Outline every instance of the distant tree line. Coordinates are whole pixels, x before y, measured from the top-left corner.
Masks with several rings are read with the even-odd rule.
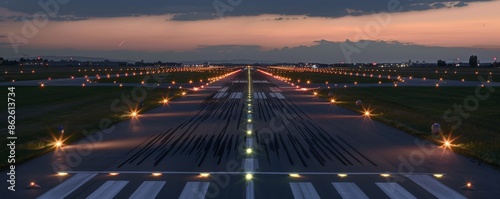
[[[479,66],[479,64],[478,57],[475,55],[471,55],[469,59],[469,66],[471,67],[475,67]]]
[[[13,65],[17,65],[20,63],[16,60],[9,60],[5,59],[2,57],[0,57],[0,66],[8,66]]]
[[[471,55],[469,59],[469,66],[472,67],[479,67],[480,65],[479,59],[478,59],[477,55]],[[444,67],[447,66],[453,66],[453,64],[446,64],[448,63],[444,60],[439,59],[437,62],[437,66],[439,67],[440,66]],[[492,64],[488,65],[491,67],[496,67],[497,65],[496,59]]]

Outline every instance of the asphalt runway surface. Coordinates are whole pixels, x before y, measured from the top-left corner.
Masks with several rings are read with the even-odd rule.
[[[481,165],[448,149],[425,142],[401,131],[375,121],[359,113],[345,109],[313,96],[311,92],[301,91],[259,70],[242,70],[185,97],[149,111],[74,143],[18,166],[16,170],[17,188],[15,193],[4,188],[0,193],[3,198],[497,198],[500,194],[500,171],[486,165]],[[42,189],[24,189],[32,180],[40,185]],[[475,190],[463,190],[459,188],[471,182]],[[67,172],[65,176],[56,175],[59,172]]]

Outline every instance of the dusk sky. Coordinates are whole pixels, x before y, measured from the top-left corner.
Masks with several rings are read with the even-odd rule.
[[[412,60],[434,62],[438,59],[453,60],[459,58],[466,61],[471,54],[477,55],[482,62],[491,62],[494,57],[500,57],[500,1],[383,0],[363,1],[359,0],[347,1],[318,0],[312,1],[289,0],[285,1],[245,0],[189,0],[177,1],[155,0],[85,0],[0,0],[0,57],[13,58],[41,56],[75,56],[98,57],[124,60],[171,61],[222,60],[240,59],[285,62],[398,62]],[[45,7],[44,2],[58,2]]]

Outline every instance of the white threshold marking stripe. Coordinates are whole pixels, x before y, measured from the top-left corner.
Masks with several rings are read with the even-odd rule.
[[[414,196],[405,189],[400,185],[398,183],[390,182],[387,183],[379,182],[374,183],[386,194],[392,199],[416,199],[416,197]]]
[[[280,89],[276,87],[270,87],[271,91],[274,92],[282,92],[281,89]]]
[[[139,187],[129,198],[130,199],[152,199],[156,198],[157,195],[165,184],[167,182],[163,181],[144,181]]]
[[[85,199],[111,199],[128,184],[129,181],[106,181],[106,182]]]
[[[209,182],[188,182],[185,186],[180,196],[179,195],[179,199],[204,199],[209,186]]]
[[[259,97],[258,93],[253,93],[253,96],[255,99],[259,99]]]
[[[280,93],[274,93],[275,96],[279,99],[285,99],[285,97]]]
[[[446,186],[441,183],[429,175],[407,175],[406,177],[408,178],[436,197],[440,199],[464,199],[467,198],[463,196],[457,192]]]
[[[246,199],[254,199],[254,183],[253,181],[249,181],[247,182],[246,191]]]
[[[80,173],[73,176],[44,194],[37,198],[40,199],[54,199],[63,198],[65,197],[78,188],[97,175],[97,173]]]
[[[261,92],[260,91],[261,99],[267,99],[267,95],[266,97],[265,93]]]
[[[242,93],[240,92],[234,92],[233,94],[232,92],[229,98],[234,99],[241,99],[242,97]]]
[[[312,183],[308,182],[290,182],[289,184],[295,199],[321,199],[313,186]]]
[[[332,182],[332,184],[337,191],[341,196],[344,199],[368,199],[368,198],[356,184],[351,182]]]
[[[227,93],[225,92],[219,92],[213,97],[216,98],[221,98],[227,96]]]

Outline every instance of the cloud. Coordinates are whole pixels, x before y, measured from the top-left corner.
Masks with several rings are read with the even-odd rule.
[[[453,6],[455,7],[461,7],[468,6],[468,3],[461,1],[462,2],[458,2],[458,3]]]
[[[48,20],[53,21],[77,21],[86,20],[89,18],[85,17],[80,17],[69,15],[61,15],[59,16],[53,16],[55,17],[50,16],[46,16]],[[24,21],[26,20],[31,21],[37,18],[38,17],[36,16],[28,16],[26,17],[19,17],[11,18],[12,20],[17,21]],[[41,17],[39,16],[38,16],[39,19]]]
[[[359,15],[364,13],[364,11],[360,10],[353,9],[349,8],[347,8],[344,10],[348,13],[346,14],[353,15]]]
[[[201,0],[179,1],[167,1],[151,0],[133,1],[111,0],[104,1],[98,0],[88,0],[84,1],[71,1],[67,4],[63,5],[59,5],[59,15],[80,17],[84,18],[89,17],[115,17],[145,15],[155,15],[174,14],[173,20],[187,21],[190,20],[201,20],[212,19],[216,16],[254,16],[264,14],[293,15],[302,15],[314,17],[341,17],[349,15],[357,15],[382,12],[389,12],[391,6],[402,8],[402,12],[409,11],[434,9],[438,8],[461,7],[466,6],[471,2],[493,1],[491,0],[467,0],[463,1],[431,0],[420,0],[416,1],[408,0],[374,0],[370,1],[362,0],[343,1],[317,0],[304,2],[303,0],[272,1],[264,0],[245,0],[235,1],[217,0],[211,1]],[[1,5],[12,12],[26,13],[31,14],[44,10],[38,4],[29,0],[17,0]]]
[[[202,20],[206,20],[215,19],[220,17],[213,13],[202,13],[194,12],[192,13],[186,13],[176,14],[169,20],[176,21],[191,21]]]
[[[12,11],[7,8],[0,7],[0,21],[24,21],[28,20],[29,21],[33,20],[35,18],[46,17],[48,20],[53,21],[76,21],[85,20],[88,18],[86,17],[81,17],[73,15],[59,15],[51,16],[46,13],[42,12],[40,12],[44,14],[42,15],[28,14],[28,13]]]

